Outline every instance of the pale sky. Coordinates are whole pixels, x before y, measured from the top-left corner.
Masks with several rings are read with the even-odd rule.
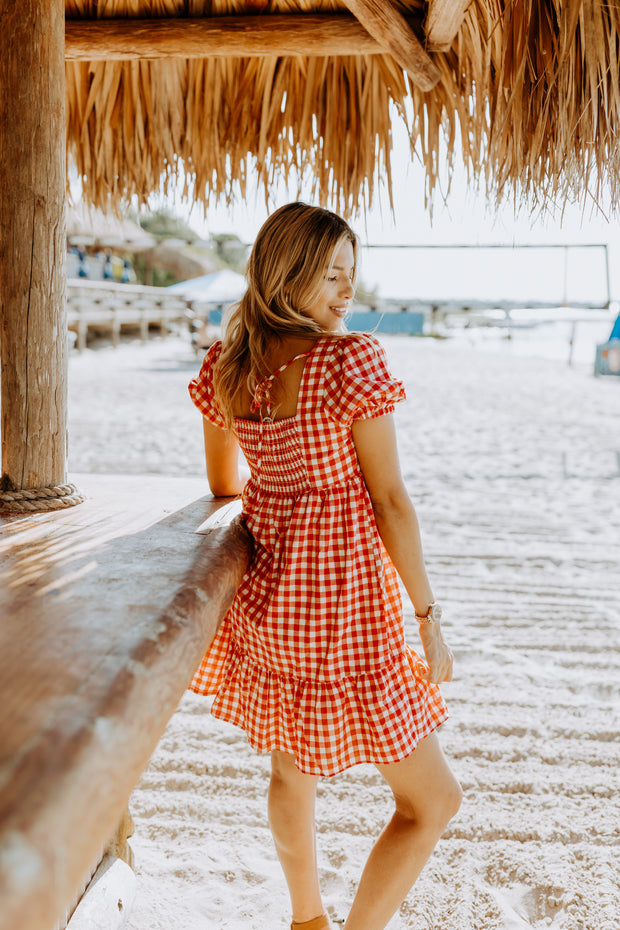
[[[568,207],[561,218],[530,216],[524,208],[516,218],[510,204],[497,213],[487,209],[483,194],[468,191],[464,173],[456,169],[449,198],[445,205],[437,195],[432,223],[423,205],[424,173],[419,164],[411,161],[407,137],[399,119],[394,124],[393,186],[396,216],[391,215],[385,193],[368,213],[366,227],[362,218],[351,222],[363,243],[397,244],[562,243],[608,243],[612,299],[620,300],[620,229],[617,222],[608,222],[601,214],[593,215],[590,208]],[[447,269],[460,296],[475,296],[470,293],[476,281],[483,284],[489,292],[511,286],[512,280],[523,283],[526,277],[534,276],[527,287],[543,299],[559,297],[564,286],[564,254],[559,252],[521,253],[518,260],[501,252],[437,253],[394,250],[364,252],[361,277],[365,284],[378,287],[383,296],[407,296],[429,287],[435,288],[439,278],[445,281]],[[261,193],[251,203],[209,209],[205,220],[199,207],[190,211],[187,204],[168,200],[165,205],[187,218],[194,229],[205,238],[210,234],[231,233],[250,243],[268,214]],[[581,298],[590,292],[597,301],[605,290],[604,257],[602,251],[569,252],[568,266],[568,295]],[[296,198],[296,190],[288,190],[283,186],[277,193],[272,209]],[[152,207],[162,206],[162,200],[155,198]],[[468,267],[472,281],[466,281]]]

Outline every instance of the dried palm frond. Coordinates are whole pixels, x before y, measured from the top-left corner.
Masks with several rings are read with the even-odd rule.
[[[371,203],[382,181],[391,203],[392,118],[405,120],[413,150],[425,165],[427,203],[431,205],[438,180],[457,158],[462,158],[472,183],[483,183],[491,202],[510,196],[532,208],[558,205],[575,200],[607,201],[615,212],[619,202],[620,60],[620,8],[611,0],[473,0],[450,50],[432,56],[443,76],[433,91],[422,93],[388,54],[360,56],[178,59],[131,62],[67,62],[67,148],[82,178],[85,198],[97,206],[117,205],[135,195],[142,202],[153,192],[168,188],[182,173],[189,192],[204,203],[246,196],[248,185],[262,187],[268,201],[281,178],[294,182],[311,175],[315,199],[348,215]],[[172,17],[273,13],[346,12],[345,4],[336,0],[66,0],[67,18]],[[397,1],[398,10],[422,22],[426,3]]]

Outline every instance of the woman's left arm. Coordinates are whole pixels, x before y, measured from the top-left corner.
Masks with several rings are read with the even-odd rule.
[[[361,469],[370,497],[378,530],[385,547],[405,587],[417,614],[424,615],[434,598],[425,566],[417,516],[401,475],[393,416],[386,415],[375,418],[356,420],[352,426],[352,434]],[[429,670],[423,677],[432,682],[450,681],[452,677],[453,656],[443,637],[439,622],[420,625],[419,630]]]
[[[231,497],[241,494],[249,476],[246,470],[241,468],[239,443],[233,432],[215,426],[203,417],[203,425],[207,478],[212,494],[217,497]]]

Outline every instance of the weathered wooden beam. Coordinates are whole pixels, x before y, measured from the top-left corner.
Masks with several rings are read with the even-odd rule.
[[[327,14],[277,15],[138,20],[133,19],[67,20],[65,28],[65,58],[80,61],[180,58],[230,57],[367,55],[384,53],[384,49],[352,14]],[[405,18],[408,28],[420,22],[418,17]]]
[[[127,808],[129,796],[223,617],[248,564],[252,541],[240,525],[224,523],[222,502],[200,498],[207,484],[198,478],[179,488],[172,478],[91,476],[88,480],[92,498],[75,512],[0,518],[0,870],[0,930],[50,930],[76,902]]]
[[[381,48],[355,18],[349,14],[329,15],[287,15],[212,17],[189,19],[119,20],[67,20],[65,30],[65,57],[69,60],[127,60],[143,58],[167,58],[244,57],[300,55],[308,56],[375,54],[381,52]]]
[[[427,50],[435,52],[441,52],[449,50],[461,26],[471,0],[429,0],[429,10],[426,23]]]
[[[364,27],[376,40],[384,51],[391,53],[400,66],[408,73],[412,81],[423,91],[430,91],[440,80],[441,72],[426,52],[410,27],[406,19],[392,3],[392,0],[345,0],[346,5]]]
[[[64,9],[64,0],[25,0],[19,3],[1,1],[0,8],[0,215],[1,398],[2,408],[2,475],[0,491],[54,487],[66,483],[67,408],[67,347],[65,297],[66,261],[65,200]]]

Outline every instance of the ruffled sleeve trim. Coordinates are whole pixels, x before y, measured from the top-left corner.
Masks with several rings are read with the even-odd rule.
[[[348,426],[355,420],[373,418],[393,413],[396,404],[407,399],[402,382],[394,378],[390,373],[384,348],[373,335],[357,335],[339,341],[326,373],[324,393],[324,408],[330,419]]]
[[[211,345],[205,356],[198,376],[190,382],[188,389],[193,402],[207,420],[217,427],[224,429],[226,425],[223,415],[215,399],[213,384],[213,370],[221,352],[222,344],[219,340]]]

